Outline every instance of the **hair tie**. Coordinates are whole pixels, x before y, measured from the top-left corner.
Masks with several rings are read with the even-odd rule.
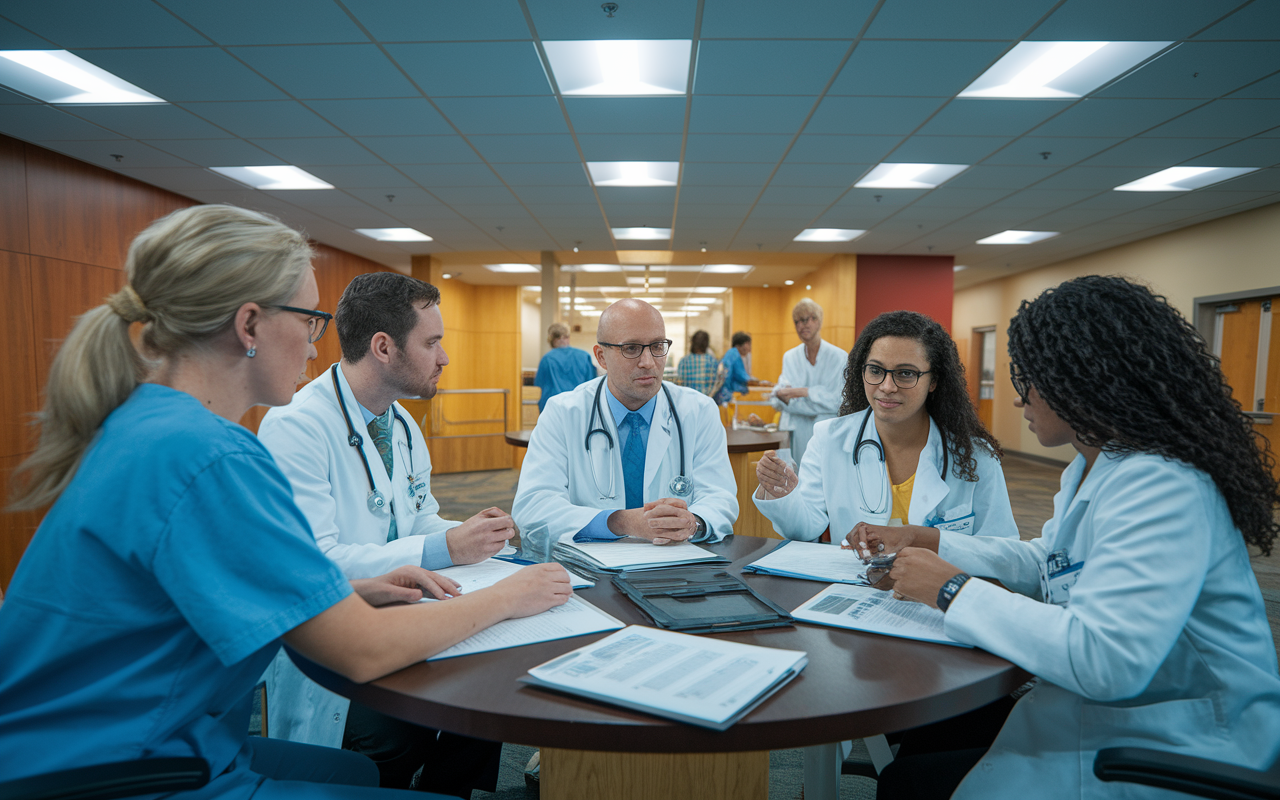
[[[149,322],[155,317],[147,308],[135,289],[130,285],[126,284],[121,290],[107,298],[107,303],[112,311],[127,322]]]

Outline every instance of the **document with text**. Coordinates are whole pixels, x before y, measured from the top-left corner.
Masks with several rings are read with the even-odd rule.
[[[477,563],[457,566],[434,570],[438,574],[448,577],[460,584],[461,591],[465,594],[490,586],[515,573],[532,562],[513,561],[501,558],[490,558]],[[589,588],[595,585],[594,581],[576,574],[569,569],[571,584],[574,589]]]
[[[808,664],[806,652],[756,646],[634,625],[530,670],[522,682],[717,730],[726,730],[797,675]]]
[[[944,633],[944,613],[922,603],[894,599],[890,591],[883,591],[869,587],[835,584],[827,588],[792,612],[794,620],[923,641],[966,647],[973,646],[952,639]]]
[[[427,659],[431,661],[555,640],[622,628],[623,624],[615,618],[576,596],[572,596],[565,604],[529,617],[502,621]]]
[[[819,581],[863,585],[868,585],[865,565],[852,549],[843,549],[836,545],[814,542],[784,541],[763,557],[743,567],[743,571],[777,576]]]
[[[643,569],[667,567],[697,563],[729,563],[726,558],[689,542],[683,542],[674,545],[656,546],[643,539],[628,538],[609,542],[558,543],[553,551],[553,558],[571,565],[581,564],[591,569],[613,572],[628,569]]]

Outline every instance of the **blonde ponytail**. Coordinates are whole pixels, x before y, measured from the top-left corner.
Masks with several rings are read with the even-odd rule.
[[[310,268],[311,250],[304,236],[268,216],[230,206],[214,205],[182,209],[156,221],[134,239],[125,264],[126,286],[80,317],[52,363],[43,410],[39,411],[40,438],[36,451],[15,471],[10,510],[36,509],[52,504],[71,481],[86,450],[106,417],[126,400],[146,375],[152,364],[134,347],[128,331],[131,323],[142,322],[141,340],[146,351],[162,358],[205,343],[230,325],[239,307],[248,302],[270,305],[285,304],[297,292]]]

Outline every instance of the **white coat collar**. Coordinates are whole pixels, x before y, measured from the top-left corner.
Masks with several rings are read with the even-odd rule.
[[[930,417],[929,435],[916,470],[907,524],[923,524],[948,494],[950,490],[945,481],[946,476],[941,475],[943,449],[941,433],[935,421]],[[843,448],[851,458],[858,439],[857,432],[862,423],[863,415],[870,415],[863,438],[864,442],[875,441],[883,446],[879,437],[873,411],[869,406],[850,420],[850,432],[843,443]],[[880,469],[886,469],[873,452],[873,448],[864,448],[864,454],[873,456]],[[954,464],[949,464],[949,470],[954,470]],[[931,465],[932,469],[919,467]]]

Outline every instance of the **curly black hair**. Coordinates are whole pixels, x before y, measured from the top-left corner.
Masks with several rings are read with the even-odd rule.
[[[1269,555],[1280,526],[1273,514],[1280,501],[1271,449],[1231,394],[1216,358],[1193,326],[1164,297],[1121,277],[1083,276],[1045,291],[1034,301],[1023,301],[1008,330],[1008,346],[1014,380],[1034,385],[1038,395],[1071,427],[1082,444],[1115,453],[1144,452],[1183,462],[1207,474],[1221,492],[1245,541]]]
[[[939,428],[953,464],[952,471],[966,481],[977,481],[977,465],[973,455],[974,445],[998,459],[1004,454],[1000,445],[979,419],[967,389],[964,368],[953,340],[941,325],[926,315],[910,311],[895,311],[879,315],[864,327],[849,355],[845,371],[845,386],[839,416],[845,416],[868,408],[862,373],[874,341],[884,337],[900,337],[916,340],[924,347],[931,377],[938,383],[926,400],[926,411]]]

